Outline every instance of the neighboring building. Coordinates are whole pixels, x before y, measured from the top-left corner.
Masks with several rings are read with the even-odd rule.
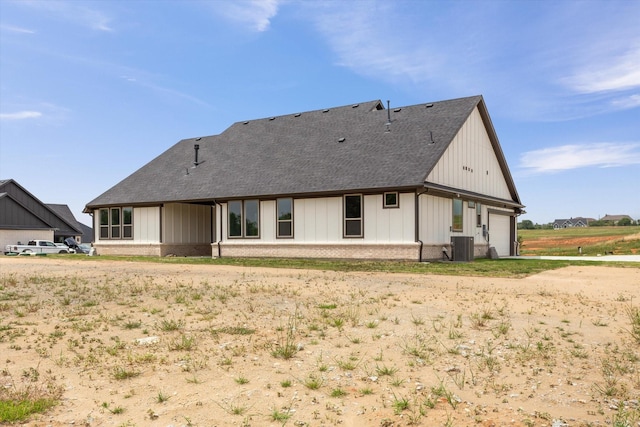
[[[591,218],[575,217],[577,218],[563,219],[556,219],[553,223],[553,228],[556,229],[568,228],[577,227],[587,227],[591,221],[595,220]]]
[[[11,178],[6,180],[0,180],[0,247],[4,248],[8,244],[15,244],[20,241],[25,244],[30,240],[40,239],[61,242],[68,237],[72,237],[79,242],[83,234],[83,230],[69,209],[67,205],[46,205]],[[88,235],[91,237],[92,229]]]
[[[633,222],[633,218],[631,216],[627,215],[612,215],[606,214],[605,216],[600,219],[600,221],[605,222],[611,222],[613,225],[617,225],[619,221],[626,218]]]
[[[218,135],[182,140],[85,206],[85,212],[94,215],[95,246],[100,254],[195,255],[242,257],[281,257],[399,259],[418,260],[443,258],[442,249],[451,250],[452,237],[465,237],[475,256],[486,256],[491,245],[501,257],[516,253],[516,219],[523,207],[482,96],[476,96],[386,110],[379,100],[329,109],[237,122]]]
[[[63,230],[54,230],[54,242],[64,242],[65,238],[71,237],[75,239],[77,243],[88,243],[92,242],[93,232],[92,228],[85,225],[77,221],[75,217],[68,206],[69,205],[57,204],[47,204],[47,206],[55,212],[68,223],[74,225],[74,229],[79,230],[81,234],[69,234]]]

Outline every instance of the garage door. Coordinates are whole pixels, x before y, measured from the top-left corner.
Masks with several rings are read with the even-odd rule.
[[[499,256],[509,256],[511,253],[511,218],[510,216],[495,214],[489,214],[489,230],[490,246],[494,246]]]

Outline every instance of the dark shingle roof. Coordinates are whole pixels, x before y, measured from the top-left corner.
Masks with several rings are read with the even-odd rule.
[[[386,110],[379,100],[359,104],[235,123],[219,135],[182,140],[140,169],[89,203],[86,208],[114,205],[256,197],[282,195],[337,192],[422,186],[425,179],[474,108],[484,101],[481,96],[470,97]],[[198,166],[194,168],[194,144],[199,144]],[[387,132],[388,111],[392,118]],[[489,122],[490,134],[494,130]]]
[[[76,219],[70,209],[68,205],[64,204],[46,204],[46,206],[56,213],[59,217],[63,219],[74,228],[75,234],[82,235],[83,231],[80,223]]]

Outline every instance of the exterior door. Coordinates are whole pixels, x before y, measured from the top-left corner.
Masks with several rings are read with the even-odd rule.
[[[489,239],[490,246],[494,246],[500,257],[512,255],[511,221],[511,216],[489,213]]]

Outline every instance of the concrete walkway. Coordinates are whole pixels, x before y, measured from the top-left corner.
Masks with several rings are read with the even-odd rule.
[[[504,257],[510,259],[535,259],[558,260],[583,261],[617,262],[640,262],[640,255],[605,255],[601,256],[524,256]]]

